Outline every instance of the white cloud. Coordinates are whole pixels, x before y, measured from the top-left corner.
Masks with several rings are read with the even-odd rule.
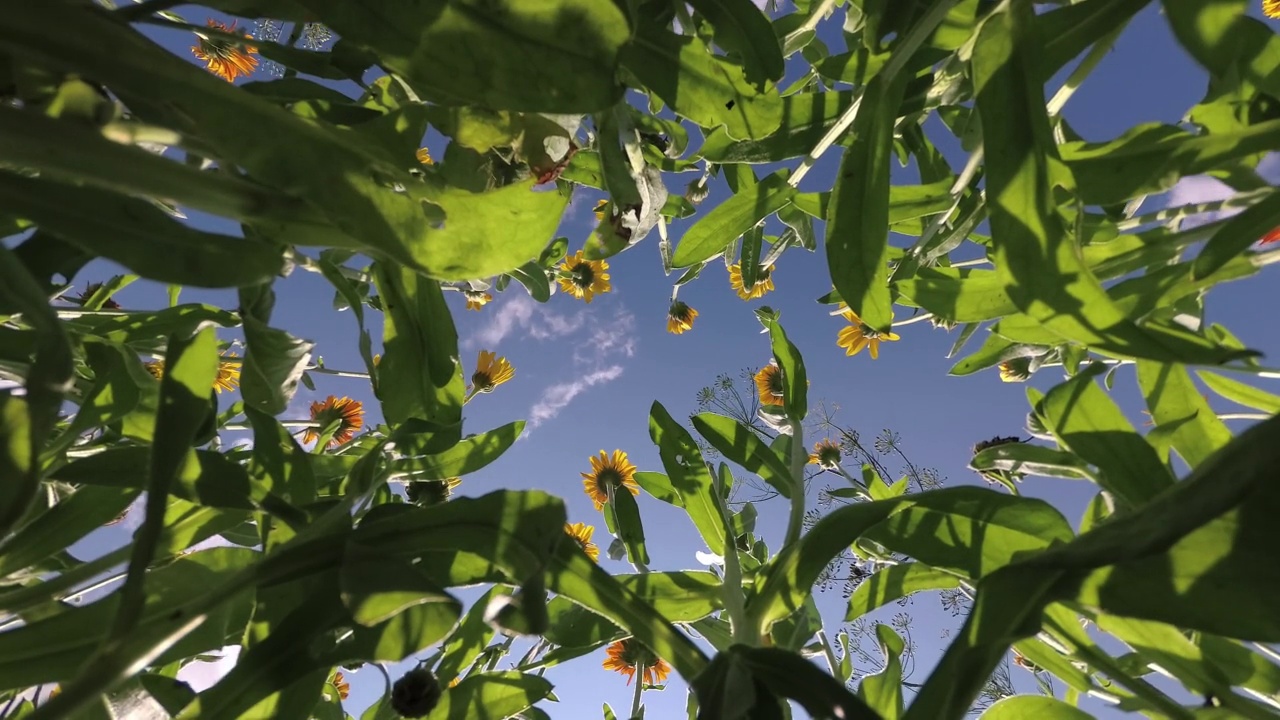
[[[224,647],[218,660],[211,662],[192,662],[180,669],[177,674],[177,679],[188,683],[197,694],[214,685],[234,667],[241,649],[237,644]]]
[[[544,390],[539,400],[529,411],[529,428],[535,428],[555,417],[580,394],[593,386],[612,381],[618,378],[623,373],[623,366],[613,365],[603,369],[583,376],[579,379],[572,382],[553,385]],[[521,437],[529,437],[527,430]]]
[[[610,321],[593,323],[589,338],[578,345],[574,355],[575,362],[579,364],[601,364],[608,358],[618,355],[632,357],[635,353],[635,317],[624,310],[619,310]]]
[[[470,348],[496,348],[506,338],[521,329],[529,337],[540,340],[563,337],[572,333],[582,327],[586,320],[586,312],[580,311],[572,315],[557,314],[521,292],[512,292],[492,314],[491,321],[473,336],[467,339],[463,346]]]
[[[1204,175],[1183,177],[1168,192],[1166,200],[1166,208],[1172,208],[1180,206],[1216,202],[1227,199],[1235,194],[1234,190],[1217,179]],[[1235,214],[1240,210],[1228,210],[1202,213],[1185,218],[1181,226],[1186,229],[1210,223]]]

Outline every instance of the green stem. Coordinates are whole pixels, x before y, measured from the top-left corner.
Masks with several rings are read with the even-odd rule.
[[[822,645],[832,676],[839,680],[843,680],[840,673],[838,660],[835,656],[831,643],[825,632],[825,629],[819,629],[817,633],[819,639]]]
[[[636,665],[636,675],[637,679],[635,689],[633,696],[631,711],[629,717],[633,720],[638,717],[640,713],[641,701],[643,691],[645,666],[641,663]]]
[[[301,22],[295,22],[285,45],[290,48],[294,47],[300,39],[305,28],[305,24]],[[284,71],[283,78],[290,78],[296,76],[297,71],[290,67],[286,67]]]
[[[187,4],[190,0],[146,0],[133,5],[116,9],[113,14],[118,18],[130,22],[136,21],[157,12],[165,11],[183,4]]]
[[[1129,22],[1124,21],[1097,41],[1055,94],[1047,105],[1047,113],[1052,118],[1057,118],[1068,101],[1110,50]]]
[[[788,421],[791,429],[792,439],[790,463],[790,471],[792,482],[791,511],[783,547],[787,547],[798,540],[802,528],[805,509],[805,496],[804,467],[808,457],[804,444],[804,433],[802,423],[793,419]]]

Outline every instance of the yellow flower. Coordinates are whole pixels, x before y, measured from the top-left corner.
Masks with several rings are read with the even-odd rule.
[[[594,531],[594,527],[581,523],[570,524],[566,523],[565,527],[565,531],[582,549],[593,561],[598,561],[599,553],[598,547],[591,540]]]
[[[212,388],[220,395],[224,390],[233,391],[239,386],[242,363],[234,352],[220,357],[218,370]],[[163,378],[165,370],[165,361],[160,359],[144,362],[144,367],[155,379],[159,380]]]
[[[1004,382],[1024,382],[1031,376],[1029,359],[1024,357],[1004,361],[999,364],[999,369],[1000,379]]]
[[[343,673],[338,670],[331,679],[330,683],[337,692],[340,699],[345,700],[348,698],[350,689],[349,683],[346,682]]]
[[[598,201],[597,205],[593,209],[597,221],[602,221],[605,219],[608,206],[608,201],[603,199]]]
[[[234,352],[220,358],[218,370],[214,383],[214,388],[220,395],[224,390],[233,391],[239,386],[242,362],[237,359],[231,360],[225,358],[237,358]]]
[[[242,75],[247,76],[252,75],[258,64],[258,59],[252,56],[259,53],[255,46],[219,38],[207,38],[197,33],[198,44],[190,49],[197,58],[205,63],[209,71],[229,82],[234,82],[236,78]],[[207,22],[208,27],[227,33],[234,33],[236,22],[228,26],[210,18]],[[245,33],[246,38],[252,37]]]
[[[498,386],[510,380],[514,375],[514,370],[510,363],[503,357],[496,357],[494,352],[481,349],[477,362],[477,368],[472,377],[472,382],[475,393],[490,393]]]
[[[581,473],[586,494],[591,498],[596,510],[601,510],[608,501],[610,486],[616,494],[625,488],[633,495],[639,495],[639,488],[634,479],[636,467],[630,463],[626,453],[617,448],[611,457],[602,449],[598,455],[590,458],[592,469],[591,473]]]
[[[678,335],[692,329],[693,324],[698,314],[696,310],[690,307],[686,304],[678,300],[672,302],[668,313],[667,332]]]
[[[435,163],[427,147],[422,147],[417,150],[415,154],[416,159],[422,164],[427,165],[431,165]]]
[[[375,368],[380,365],[381,354],[376,354],[372,356],[372,361]]]
[[[489,292],[463,291],[466,301],[466,309],[471,310],[479,310],[485,305],[493,300],[493,296]]]
[[[878,332],[863,323],[857,314],[842,303],[841,315],[851,324],[840,331],[837,337],[837,345],[846,350],[846,356],[852,356],[857,354],[865,348],[869,348],[870,354],[873,359],[878,359],[879,345],[881,341],[888,342],[897,341],[901,338],[894,332]]]
[[[457,686],[461,681],[460,677],[455,676],[448,684],[448,687],[451,688]]]
[[[771,276],[772,267],[764,267],[759,270],[757,280],[750,290],[745,289],[739,264],[735,264],[729,268],[730,282],[731,286],[742,300],[758,299],[775,289]]]
[[[559,269],[568,276],[558,278],[561,289],[575,297],[590,303],[595,295],[611,292],[610,275],[606,272],[609,266],[605,260],[586,260],[582,251],[578,251],[575,255],[567,258]]]
[[[635,639],[625,639],[611,644],[607,650],[608,656],[601,665],[606,669],[615,671],[628,677],[628,686],[633,680],[638,669],[642,672],[642,682],[651,686],[665,681],[670,671],[669,665]]]
[[[319,427],[308,428],[304,435],[304,442],[311,442],[319,439],[321,431],[335,420],[340,420],[339,427],[327,444],[331,448],[349,441],[362,426],[364,413],[361,402],[345,397],[339,398],[330,394],[324,401],[313,402],[310,409],[311,419],[319,424]]]
[[[1266,17],[1274,19],[1280,19],[1280,0],[1263,0],[1262,7],[1263,12]]]
[[[769,364],[760,370],[754,377],[761,404],[766,405],[782,406],[784,402],[784,394],[783,379],[780,368],[775,361],[771,360]]]
[[[839,465],[842,455],[840,447],[838,443],[829,439],[825,439],[818,442],[814,445],[814,453],[810,454],[808,464],[817,464],[826,469],[834,469]]]

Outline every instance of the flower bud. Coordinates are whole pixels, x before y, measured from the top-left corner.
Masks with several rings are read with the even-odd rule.
[[[419,667],[405,674],[392,686],[391,699],[392,708],[402,717],[411,718],[425,717],[437,706],[442,695],[442,690],[438,681],[432,672],[425,668]]]

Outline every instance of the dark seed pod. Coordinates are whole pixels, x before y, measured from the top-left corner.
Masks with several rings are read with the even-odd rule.
[[[418,481],[406,483],[406,493],[410,501],[417,505],[424,507],[439,504],[448,500],[451,494],[451,490],[447,482],[439,481]]]
[[[392,686],[391,699],[392,708],[401,716],[407,718],[418,718],[426,716],[437,706],[442,695],[442,690],[438,681],[432,672],[424,668],[419,667],[405,674]]]

